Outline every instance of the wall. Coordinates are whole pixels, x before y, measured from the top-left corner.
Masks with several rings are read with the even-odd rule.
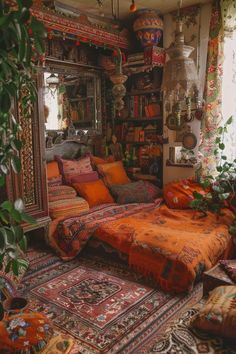
[[[185,22],[183,30],[185,35],[185,41],[188,45],[194,46],[195,50],[192,55],[197,65],[200,83],[200,92],[203,93],[205,82],[205,77],[207,54],[207,49],[209,29],[211,10],[211,3],[197,6],[189,11],[190,15],[185,17]],[[163,145],[163,178],[164,184],[176,179],[194,176],[195,172],[195,168],[178,167],[166,166],[166,161],[169,157],[169,146],[180,146],[183,144],[175,142],[176,136],[176,132],[168,129],[164,123],[164,137],[169,137],[169,144]],[[164,16],[164,47],[168,48],[174,39],[175,21],[172,14],[168,14]],[[198,146],[200,141],[200,121],[194,118],[194,122],[190,123],[192,131],[197,137],[198,143],[194,151],[197,155]],[[164,111],[164,122],[166,121],[166,114]]]

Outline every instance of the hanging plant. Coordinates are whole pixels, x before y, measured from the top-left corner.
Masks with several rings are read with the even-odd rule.
[[[44,58],[44,49],[43,40],[46,34],[43,24],[31,15],[30,8],[32,4],[32,0],[16,0],[14,8],[10,7],[5,0],[0,0],[0,187],[5,187],[6,177],[10,172],[11,167],[15,173],[19,173],[21,169],[21,165],[19,154],[22,144],[19,138],[21,128],[17,120],[13,114],[13,107],[16,102],[21,101],[22,110],[21,115],[26,119],[32,114],[33,106],[37,96],[36,90],[32,76],[35,70],[35,66]],[[27,241],[21,226],[21,222],[34,223],[34,219],[25,213],[23,200],[19,199],[12,203],[8,200],[4,201],[0,206],[0,267],[7,273],[11,271],[18,277],[20,267],[26,267],[27,263],[20,255],[20,250],[26,251]],[[0,305],[0,319],[3,314],[3,309]]]

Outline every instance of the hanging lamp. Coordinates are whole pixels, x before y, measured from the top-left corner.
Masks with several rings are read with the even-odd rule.
[[[194,61],[190,56],[194,49],[194,47],[185,44],[183,29],[183,22],[180,15],[180,9],[183,1],[178,1],[178,13],[176,23],[175,40],[166,51],[169,58],[164,67],[163,75],[162,88],[166,100],[170,102],[173,108],[173,112],[171,116],[176,118],[176,130],[180,129],[181,125],[181,117],[182,107],[185,107],[187,114],[186,120],[190,120],[192,103],[195,102],[197,109],[200,105],[199,90],[199,83],[196,65]]]

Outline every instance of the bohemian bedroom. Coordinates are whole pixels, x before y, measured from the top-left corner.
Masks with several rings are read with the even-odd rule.
[[[158,353],[181,354],[236,353],[236,15],[236,0],[0,0],[0,354],[116,354],[153,354]]]

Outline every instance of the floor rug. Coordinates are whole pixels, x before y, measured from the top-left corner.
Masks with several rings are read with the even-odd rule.
[[[201,284],[198,284],[190,295],[174,296],[163,292],[150,281],[130,269],[124,261],[119,260],[108,254],[102,256],[88,250],[84,252],[75,260],[68,262],[62,262],[48,251],[42,251],[31,249],[28,255],[31,266],[24,279],[21,290],[22,294],[30,299],[31,310],[40,311],[46,314],[60,330],[67,332],[77,340],[77,353],[89,354],[122,353],[148,353],[166,328],[167,324],[178,317],[181,312],[191,307],[201,298],[202,292]]]

